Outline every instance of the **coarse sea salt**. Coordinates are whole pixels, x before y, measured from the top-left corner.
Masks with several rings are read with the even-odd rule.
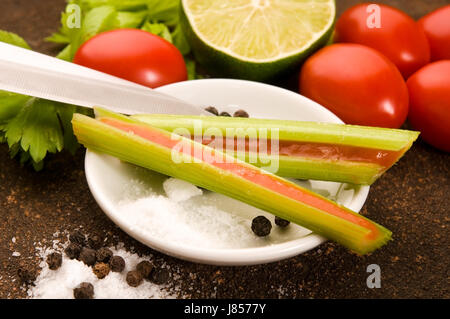
[[[103,279],[98,279],[93,273],[92,268],[77,260],[72,260],[65,256],[61,247],[55,250],[55,245],[51,248],[39,248],[38,253],[42,260],[40,264],[42,270],[32,286],[27,291],[29,298],[38,299],[73,299],[73,289],[83,282],[90,282],[94,287],[94,298],[99,299],[160,299],[165,298],[170,299],[175,298],[176,289],[169,290],[167,286],[157,285],[145,280],[137,287],[132,287],[127,284],[126,279],[126,275],[128,271],[133,270],[140,261],[148,259],[126,251],[122,245],[110,248],[114,254],[122,257],[125,261],[126,267],[121,273],[111,272]],[[60,252],[63,255],[62,266],[56,270],[50,270],[45,260],[47,255],[56,251]]]
[[[186,201],[195,196],[202,195],[202,190],[190,183],[179,179],[173,178],[169,178],[163,182],[163,187],[166,194],[168,198],[176,202]]]
[[[190,183],[173,178],[168,178],[163,183],[163,192],[150,191],[146,192],[138,189],[141,187],[145,188],[144,184],[140,185],[138,180],[131,181],[127,188],[141,195],[132,197],[125,196],[117,205],[119,213],[126,217],[127,226],[135,232],[145,236],[150,236],[162,241],[204,248],[230,248],[257,247],[267,244],[267,239],[255,236],[251,230],[251,219],[263,212],[242,203],[222,195],[206,191],[202,196],[202,190]],[[247,216],[236,213],[239,209],[246,212]],[[227,203],[228,207],[224,207],[222,203]]]

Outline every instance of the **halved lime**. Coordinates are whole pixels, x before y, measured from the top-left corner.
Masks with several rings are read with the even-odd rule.
[[[187,38],[191,45],[196,58],[207,70],[214,75],[228,76],[263,81],[268,80],[300,65],[303,60],[316,50],[326,44],[332,32],[336,13],[334,0],[181,0],[181,18]]]

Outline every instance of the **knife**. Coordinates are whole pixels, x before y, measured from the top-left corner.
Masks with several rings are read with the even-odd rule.
[[[144,86],[128,81],[88,68],[23,48],[0,42],[0,90],[12,92],[64,103],[87,107],[100,106],[119,113],[130,114],[146,113],[192,115],[207,114],[202,108]]]

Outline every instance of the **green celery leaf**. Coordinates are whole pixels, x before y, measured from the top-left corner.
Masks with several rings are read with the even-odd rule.
[[[72,60],[72,51],[71,46],[70,44],[66,46],[56,57],[57,58],[67,61],[71,62]]]
[[[112,6],[119,10],[133,11],[145,9],[149,0],[79,0],[78,2],[82,8],[90,9],[101,6],[108,5]]]
[[[45,40],[51,42],[64,44],[65,43],[70,43],[71,39],[71,38],[76,30],[75,30],[67,25],[68,19],[70,18],[70,14],[72,14],[73,13],[68,11],[70,7],[66,7],[65,11],[61,13],[61,19],[60,17],[61,25],[59,31],[46,38]]]
[[[185,58],[185,62],[187,70],[188,76],[188,80],[193,80],[198,78],[196,72],[196,63],[193,59],[189,58]]]
[[[82,25],[80,29],[79,36],[80,44],[86,41],[93,36],[101,32],[106,31],[111,29],[118,24],[117,17],[117,13],[116,9],[112,6],[105,5],[93,9],[86,13],[83,20]]]
[[[18,94],[5,91],[0,91],[0,124],[6,123],[12,118],[16,116],[20,111],[24,105],[30,98],[30,97],[23,95]],[[1,126],[0,129],[1,131]]]
[[[50,36],[45,38],[46,41],[56,43],[65,44],[70,43],[70,38],[66,35],[59,32],[55,32],[57,33],[54,33]]]
[[[28,49],[30,49],[30,47],[24,39],[17,35],[13,33],[1,30],[0,31],[0,41],[3,42],[17,46]]]
[[[57,113],[61,123],[63,134],[64,144],[64,148],[70,152],[70,153],[74,154],[80,146],[73,132],[71,121],[74,113],[80,113],[86,115],[93,116],[93,112],[91,109],[80,107],[73,105],[69,105],[65,104],[67,105],[62,105],[57,107]]]
[[[36,171],[41,171],[43,169],[44,165],[44,161],[41,161],[37,163],[32,160],[31,159],[31,163],[33,167],[35,170]]]
[[[121,28],[139,28],[143,23],[147,15],[147,11],[127,12],[129,11],[119,11],[117,14],[118,23],[118,27]]]
[[[149,19],[153,21],[157,21],[162,22],[170,27],[174,27],[178,24],[179,18],[179,10],[180,0],[163,0],[165,1],[157,0],[148,0],[148,5]]]
[[[147,21],[143,26],[142,29],[143,30],[159,36],[168,41],[173,44],[173,40],[170,32],[168,28],[165,24],[159,23],[151,23]]]
[[[181,25],[177,25],[175,29],[172,34],[173,42],[173,43],[180,51],[183,55],[185,55],[189,53],[191,49],[189,44],[182,30]]]
[[[10,147],[19,143],[23,151],[28,151],[34,162],[38,163],[42,161],[48,152],[55,153],[62,150],[64,145],[63,133],[61,128],[60,121],[57,115],[57,107],[59,103],[41,99],[32,99],[28,104],[23,107],[17,116],[6,125],[6,132],[5,136]]]
[[[12,159],[13,158],[17,156],[17,154],[19,154],[22,150],[19,143],[18,143],[11,145],[9,151],[10,151],[10,155]]]

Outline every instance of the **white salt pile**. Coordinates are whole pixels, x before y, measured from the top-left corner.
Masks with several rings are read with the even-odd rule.
[[[175,298],[175,290],[171,291],[165,286],[157,285],[145,280],[137,287],[132,287],[127,284],[126,277],[127,272],[134,269],[138,262],[149,259],[142,258],[135,254],[127,252],[121,245],[117,248],[110,248],[114,254],[122,257],[125,261],[126,267],[121,273],[111,272],[103,279],[98,279],[93,272],[92,268],[77,260],[70,260],[64,253],[61,248],[52,248],[40,249],[39,255],[42,259],[40,266],[43,268],[34,283],[35,286],[30,286],[28,293],[29,298],[40,299],[73,299],[73,289],[83,282],[88,282],[92,284],[94,288],[94,298],[99,299],[150,299]],[[56,270],[50,270],[46,261],[46,256],[56,250],[63,255],[63,259],[61,267]]]
[[[219,194],[209,192],[202,195],[202,190],[187,182],[172,178],[168,178],[162,185],[167,196],[153,192],[147,193],[132,199],[127,198],[118,203],[118,209],[132,230],[144,236],[150,236],[158,240],[184,245],[199,247],[229,248],[254,247],[267,244],[267,240],[254,235],[251,229],[251,219],[263,212],[245,204]],[[139,181],[134,181],[126,188],[138,189]],[[239,214],[239,210],[246,213]]]

